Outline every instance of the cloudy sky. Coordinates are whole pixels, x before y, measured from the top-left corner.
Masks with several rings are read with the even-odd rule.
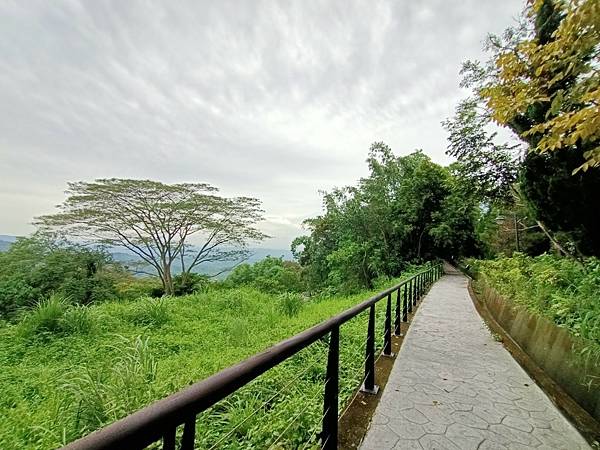
[[[384,140],[400,155],[421,147],[435,162],[446,163],[446,135],[439,122],[450,115],[459,99],[465,95],[458,87],[461,60],[481,57],[481,44],[487,32],[499,32],[511,23],[523,5],[523,0],[357,1],[201,1],[3,0],[0,5],[0,234],[25,234],[32,231],[31,218],[50,211],[64,199],[65,182],[104,177],[150,178],[167,182],[199,181],[212,183],[227,195],[249,195],[262,199],[267,219],[261,228],[275,237],[264,245],[271,247],[288,247],[291,239],[301,233],[301,221],[321,211],[320,190],[350,184],[367,172],[364,162],[370,142]]]

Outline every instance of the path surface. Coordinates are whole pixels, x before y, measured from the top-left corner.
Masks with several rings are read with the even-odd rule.
[[[435,283],[419,308],[400,351],[366,437],[361,446],[362,450],[408,449],[451,449],[456,450],[479,449],[590,449],[586,442],[499,342],[495,342],[474,307],[467,289],[467,278],[453,271]]]

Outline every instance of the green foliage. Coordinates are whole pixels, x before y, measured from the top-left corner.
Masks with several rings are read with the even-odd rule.
[[[230,273],[225,281],[226,285],[232,287],[244,285],[248,286],[252,286],[264,292],[271,293],[294,292],[303,292],[306,288],[305,283],[303,279],[301,267],[297,263],[290,261],[285,261],[281,258],[277,258],[269,256],[264,259],[253,264],[242,264],[238,266]]]
[[[68,308],[64,313],[62,319],[61,327],[66,333],[77,334],[84,334],[92,332],[95,325],[95,321],[88,306],[76,305]]]
[[[21,308],[34,305],[37,301],[54,293],[78,304],[88,304],[116,297],[115,283],[122,271],[104,251],[91,249],[66,242],[57,241],[49,237],[37,234],[29,238],[19,238],[7,252],[0,253],[0,316],[14,317]]]
[[[144,297],[161,297],[164,293],[164,289],[163,289],[159,279],[154,277],[141,277],[127,276],[118,281],[115,286],[116,291],[119,298],[125,300],[135,300]]]
[[[293,317],[297,316],[300,312],[303,306],[303,301],[302,297],[298,294],[294,293],[283,293],[278,296],[278,303],[279,309],[282,313],[288,317]]]
[[[499,258],[495,260],[471,262],[481,278],[497,290],[500,294],[533,312],[549,318],[558,325],[566,328],[575,335],[591,341],[600,349],[600,304],[597,297],[600,290],[600,261],[595,258],[588,259],[583,267],[572,260],[550,255],[543,255],[531,258],[521,254],[517,254],[511,258]]]
[[[47,333],[51,334],[63,331],[62,320],[67,308],[65,300],[57,295],[51,295],[49,298],[39,301],[32,310],[25,318],[21,325],[25,333],[32,336]]]
[[[600,84],[597,67],[600,38],[599,6],[596,0],[569,2],[554,0],[537,0],[528,4],[517,28],[509,28],[501,36],[489,35],[486,45],[489,56],[488,63],[466,62],[463,67],[463,86],[473,87],[475,101],[465,101],[457,110],[458,126],[451,127],[451,150],[464,163],[483,161],[482,155],[492,161],[502,161],[503,151],[492,153],[490,157],[469,139],[476,135],[468,125],[484,123],[491,118],[510,129],[529,147],[518,167],[518,190],[527,201],[533,220],[550,235],[561,252],[574,256],[600,256],[600,235],[597,231],[596,211],[600,208],[600,170],[590,168],[600,164],[600,133],[598,107]],[[503,165],[494,165],[488,173],[502,179]],[[474,118],[459,114],[470,102]],[[475,105],[484,109],[480,115],[475,114]],[[462,140],[456,140],[454,130]]]
[[[188,295],[193,293],[202,288],[202,286],[210,282],[210,278],[207,276],[202,274],[187,272],[183,272],[183,273],[176,275],[173,279],[174,290],[173,294],[177,296]]]
[[[161,305],[170,318],[159,327],[148,326],[147,322],[133,323],[130,317],[148,309],[149,298],[128,302],[110,301],[88,306],[88,314],[94,321],[93,333],[55,333],[52,339],[33,340],[21,334],[19,325],[6,324],[0,328],[0,417],[0,448],[7,450],[21,448],[49,449],[58,447],[214,373],[357,304],[375,292],[367,290],[352,296],[323,296],[318,300],[301,300],[303,305],[296,315],[289,316],[279,308],[279,297],[247,286],[233,289],[221,288],[207,289],[190,296],[163,299]],[[327,337],[283,363],[198,417],[196,449],[205,449],[217,444],[217,448],[265,448],[279,439],[280,448],[297,448],[308,440],[316,445],[322,410],[322,393],[327,357]],[[343,408],[361,382],[364,356],[364,337],[368,314],[361,314],[340,328],[340,404]],[[377,348],[381,349],[385,308],[377,306]],[[62,318],[70,313],[67,306]],[[389,280],[389,286],[399,280]]]
[[[172,269],[174,262],[181,261],[183,272],[189,273],[202,262],[235,261],[247,253],[246,246],[248,242],[261,240],[268,237],[256,228],[256,223],[263,219],[259,200],[247,197],[223,198],[218,195],[218,189],[205,183],[166,184],[155,181],[112,178],[69,183],[68,197],[60,207],[60,212],[36,218],[36,224],[46,229],[58,231],[63,234],[90,243],[125,247],[151,266],[161,281],[166,295],[174,295]],[[205,238],[199,246],[191,246],[188,241],[192,235]]]
[[[92,332],[95,327],[95,320],[88,306],[80,305],[69,305],[68,301],[58,295],[54,294],[48,298],[41,300],[31,310],[24,313],[23,319],[19,325],[21,335],[28,338],[47,338],[59,335],[76,334],[87,334]]]
[[[118,343],[113,349],[116,355],[115,361],[103,367],[97,371],[91,371],[85,367],[79,368],[74,376],[62,386],[69,393],[69,402],[66,407],[65,413],[71,414],[75,419],[71,428],[64,429],[69,437],[88,433],[101,426],[108,421],[112,421],[132,410],[140,408],[153,398],[153,384],[156,380],[157,374],[157,362],[149,347],[149,342],[148,338],[143,339],[139,336],[129,339],[122,336],[116,336]]]
[[[434,163],[420,151],[401,157],[396,157],[385,143],[373,143],[367,161],[370,172],[369,176],[360,180],[357,185],[336,189],[324,195],[324,214],[304,222],[311,234],[294,239],[291,249],[305,270],[311,288],[334,290],[338,292],[351,292],[371,285],[375,278],[398,276],[409,262],[480,254],[475,235],[475,226],[479,212],[477,205],[464,191],[451,171]]]
[[[158,298],[158,299],[146,297],[147,298],[142,298],[135,302],[132,308],[128,312],[127,318],[134,324],[142,326],[155,327],[157,328],[162,326],[169,321],[170,317],[167,304],[169,300],[164,298]]]

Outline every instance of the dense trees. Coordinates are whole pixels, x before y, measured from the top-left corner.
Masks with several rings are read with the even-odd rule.
[[[67,242],[57,241],[50,237],[37,234],[30,238],[20,238],[5,252],[0,252],[0,317],[13,316],[21,307],[30,306],[53,293],[57,294],[77,304],[88,304],[98,300],[104,300],[116,297],[115,280],[121,275],[120,268],[113,263],[110,256],[101,250],[87,248]]]
[[[266,258],[253,264],[244,263],[237,266],[226,278],[225,283],[228,287],[237,287],[245,285],[252,286],[264,292],[271,293],[294,292],[303,292],[307,290],[307,286],[302,275],[302,269],[298,263],[293,261],[285,261],[281,258],[267,256]]]
[[[450,133],[450,153],[456,156],[467,173],[475,174],[482,192],[499,180],[506,180],[497,186],[511,185],[513,200],[504,204],[516,217],[517,210],[525,211],[524,221],[535,225],[522,228],[542,232],[563,253],[575,256],[600,254],[600,238],[596,211],[600,208],[600,170],[591,168],[600,163],[600,74],[597,69],[600,41],[600,5],[594,0],[563,2],[551,0],[539,0],[528,4],[519,26],[507,29],[502,36],[489,36],[486,47],[491,57],[485,64],[468,61],[463,66],[463,85],[473,89],[474,97],[458,106],[456,116],[445,124]],[[519,159],[514,171],[499,163],[511,162],[510,148],[490,142],[473,131],[482,130],[490,119],[511,129],[526,145],[528,151]],[[484,176],[480,178],[478,170],[482,166]],[[517,202],[526,207],[516,207]]]
[[[396,157],[387,145],[381,142],[372,144],[367,161],[371,175],[360,180],[357,185],[336,189],[324,195],[324,214],[304,222],[311,234],[294,239],[292,250],[306,269],[306,274],[312,285],[349,289],[371,285],[374,278],[384,276],[396,276],[409,262],[476,253],[478,248],[474,232],[478,211],[473,202],[463,195],[450,170],[433,163],[420,151],[404,157]]]
[[[235,261],[247,254],[246,246],[249,241],[259,241],[267,237],[254,226],[263,218],[259,200],[247,197],[225,198],[217,195],[218,189],[207,184],[191,183],[169,185],[151,180],[100,179],[93,182],[77,182],[69,184],[68,197],[60,207],[61,211],[56,214],[38,217],[37,224],[83,241],[125,247],[151,266],[160,278],[166,295],[173,295],[175,288],[172,273],[172,266],[175,261],[180,262],[183,278],[202,262]],[[190,237],[200,241],[196,246],[190,245]]]

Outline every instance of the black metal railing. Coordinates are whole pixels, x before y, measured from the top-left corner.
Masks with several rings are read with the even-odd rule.
[[[329,343],[325,381],[321,439],[321,447],[328,450],[337,448],[338,434],[338,411],[340,326],[369,308],[369,315],[365,354],[364,376],[361,391],[373,394],[378,392],[375,377],[375,305],[386,297],[386,308],[382,356],[392,356],[392,334],[401,335],[401,322],[408,322],[408,317],[428,286],[438,279],[443,273],[443,264],[437,263],[394,286],[339,314],[301,333],[282,341],[268,349],[150,405],[130,415],[67,445],[63,450],[132,449],[142,449],[155,442],[162,440],[164,450],[174,450],[176,445],[176,434],[178,426],[183,425],[183,432],[180,442],[180,450],[190,450],[194,449],[196,416],[270,369],[284,361],[323,337],[329,334]],[[392,331],[392,297],[396,293],[394,326]]]

